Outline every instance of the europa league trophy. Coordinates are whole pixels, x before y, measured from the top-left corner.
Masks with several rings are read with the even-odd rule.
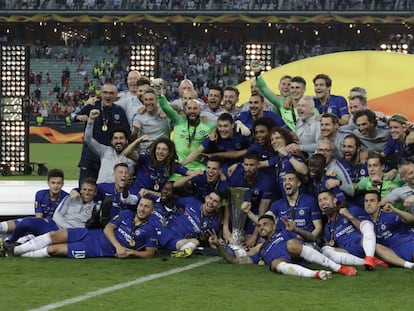
[[[230,194],[231,222],[232,224],[232,246],[241,246],[244,240],[244,233],[243,229],[247,218],[247,214],[241,210],[241,205],[245,198],[245,192],[250,188],[238,187],[229,188]]]

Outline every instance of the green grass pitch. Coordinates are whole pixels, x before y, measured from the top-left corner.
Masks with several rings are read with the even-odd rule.
[[[346,277],[334,274],[332,280],[322,281],[281,275],[270,272],[267,268],[253,265],[239,266],[231,265],[221,260],[194,269],[171,275],[114,291],[59,308],[59,310],[157,310],[194,310],[198,311],[223,310],[245,311],[282,310],[410,310],[412,306],[414,271],[400,268],[378,269],[372,272],[367,272],[360,266],[356,277]],[[1,285],[0,310],[28,310],[93,292],[102,289],[205,260],[207,257],[194,256],[185,259],[159,258],[144,260],[97,259],[75,260],[60,258],[46,259],[0,258],[0,279]],[[60,168],[64,170],[67,180],[78,179],[78,164],[82,144],[55,145],[51,144],[30,144],[30,161],[47,163],[48,168]],[[45,180],[45,176],[39,176],[34,172],[30,175],[0,177],[0,179]]]
[[[59,310],[175,310],[254,310],[407,310],[411,309],[412,297],[413,271],[400,268],[378,269],[369,273],[359,267],[357,277],[347,277],[335,274],[332,279],[325,281],[288,276],[272,273],[266,267],[250,265],[238,266],[227,264],[224,260],[220,259],[215,262],[183,272],[144,282],[140,284],[113,291],[59,308]],[[0,310],[29,310],[78,296],[154,274],[164,272],[200,261],[206,260],[206,257],[194,256],[186,259],[158,258],[145,260],[133,259],[98,259],[74,260],[61,258],[49,259],[1,258],[0,278],[2,285],[0,304]]]
[[[80,158],[82,144],[59,144],[37,143],[32,143],[30,146],[30,162],[46,162],[46,166],[48,169],[59,168],[64,171],[66,180],[77,180],[79,170],[77,166]],[[37,169],[37,165],[31,175],[24,175],[0,176],[0,180],[45,180],[45,176],[39,176],[36,171]]]

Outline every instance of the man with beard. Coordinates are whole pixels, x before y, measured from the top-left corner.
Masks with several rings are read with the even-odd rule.
[[[358,137],[353,134],[348,134],[344,139],[342,144],[342,148],[343,158],[339,160],[348,173],[354,185],[354,186],[364,177],[368,176],[368,172],[366,160],[367,153],[365,151],[361,151],[361,143]]]
[[[201,175],[189,176],[185,176],[174,182],[174,188],[180,188],[185,187],[183,190],[188,192],[197,199],[201,201],[206,195],[214,190],[218,190],[222,195],[225,200],[227,197],[227,191],[229,186],[228,181],[226,177],[222,172],[221,167],[221,161],[217,158],[209,158],[206,164],[206,168]]]
[[[374,227],[370,221],[365,220],[366,214],[360,207],[356,206],[341,207],[338,202],[334,194],[329,191],[324,191],[318,194],[318,203],[322,213],[326,215],[328,219],[324,231],[325,245],[321,250],[324,255],[336,262],[341,264],[358,265],[364,265],[367,271],[373,270],[377,266],[388,267],[382,260],[374,257],[377,248]]]
[[[389,129],[377,128],[377,118],[374,112],[367,109],[358,111],[353,114],[353,120],[357,128],[353,132],[361,141],[362,149],[371,151],[379,153],[383,152],[387,144],[387,142],[390,136],[390,132]]]
[[[313,79],[315,95],[315,106],[320,114],[329,113],[336,115],[338,119],[338,123],[340,126],[348,124],[350,116],[347,105],[346,99],[342,96],[332,95],[331,93],[332,81],[328,75],[324,74],[318,74]]]
[[[239,120],[246,126],[250,129],[252,129],[254,123],[258,118],[265,117],[271,118],[275,122],[276,126],[286,127],[286,125],[279,115],[273,112],[269,111],[265,111],[265,104],[263,95],[257,93],[253,93],[250,97],[249,102],[249,110],[240,112],[235,118],[235,121]]]
[[[217,121],[218,116],[222,113],[223,113],[223,108],[222,110],[221,104],[223,96],[223,90],[221,87],[215,86],[211,86],[209,89],[207,96],[207,106],[202,109],[201,114],[202,117],[207,119],[209,121]]]
[[[223,97],[223,110],[233,116],[233,117],[240,112],[240,107],[236,106],[239,100],[239,90],[235,87],[231,86],[227,86],[224,88]]]
[[[133,161],[123,155],[123,150],[127,147],[128,141],[128,133],[126,129],[122,127],[113,128],[111,140],[111,146],[99,143],[93,136],[93,131],[95,120],[100,114],[99,109],[92,109],[90,112],[88,121],[85,130],[85,135],[84,139],[89,148],[99,156],[101,164],[99,171],[97,182],[99,183],[108,182],[113,182],[113,169],[116,163],[127,163],[131,174],[133,172]]]
[[[366,212],[369,216],[369,220],[373,222],[376,234],[377,242],[391,249],[396,255],[396,257],[388,258],[384,258],[388,263],[410,269],[414,269],[414,233],[411,226],[414,222],[414,215],[404,211],[395,208],[389,203],[388,203],[381,207],[380,202],[380,194],[376,191],[368,191],[364,197],[364,207]]]
[[[276,272],[287,275],[305,277],[326,280],[331,278],[331,272],[323,270],[311,270],[295,263],[298,259],[302,258],[309,262],[318,264],[346,276],[356,276],[356,269],[352,267],[342,266],[334,262],[311,247],[302,244],[296,239],[294,234],[284,231],[277,231],[274,216],[265,214],[259,217],[258,222],[258,230],[261,236],[266,242],[260,243],[251,249],[244,255],[240,255],[236,257],[230,254],[220,242],[215,232],[211,230],[209,241],[211,246],[217,248],[226,261],[233,264],[250,264],[267,265],[272,272]]]
[[[111,146],[112,132],[115,126],[127,126],[128,122],[127,116],[122,108],[114,104],[114,102],[117,98],[117,88],[111,83],[107,83],[103,85],[101,92],[101,100],[92,105],[85,105],[75,116],[76,121],[88,121],[91,110],[95,109],[100,112],[94,121],[92,129],[94,139],[99,143],[104,145]],[[81,183],[86,177],[90,177],[97,179],[99,173],[100,163],[99,157],[91,150],[86,142],[84,142],[82,148],[82,152],[78,167],[80,168],[79,183]],[[128,135],[131,134],[128,127],[126,131]],[[110,168],[112,171],[113,165]]]
[[[148,140],[142,142],[138,145],[137,150],[139,152],[144,152],[148,149],[152,142],[161,137],[169,137],[170,135],[171,127],[169,119],[161,116],[161,110],[157,103],[157,96],[152,88],[148,88],[142,96],[142,100],[145,107],[145,112],[136,114],[133,121],[133,128],[130,141],[134,141],[138,137],[145,135],[148,137]]]
[[[235,170],[229,178],[230,187],[243,187],[248,189],[244,198],[244,201],[251,203],[251,209],[254,214],[262,215],[267,211],[270,205],[272,194],[272,184],[268,174],[259,168],[260,157],[258,153],[253,151],[251,152],[247,152],[243,159],[243,163],[238,163]],[[251,247],[255,245],[258,237],[258,232],[253,221],[248,219],[244,227],[245,237],[245,243],[247,247]],[[231,241],[231,214],[230,205],[228,204],[225,209],[223,225],[223,236],[226,241]]]
[[[200,117],[201,111],[201,107],[199,101],[195,99],[190,99],[185,106],[185,116],[181,115],[171,107],[163,93],[164,82],[160,79],[155,79],[153,82],[153,86],[158,96],[158,102],[161,108],[166,114],[173,124],[174,136],[174,143],[176,147],[177,156],[180,163],[193,151],[197,149],[215,126],[216,122],[203,122]],[[204,164],[198,161],[192,161],[186,166],[190,169],[204,169]],[[173,179],[177,179],[176,175]]]
[[[197,159],[201,155],[208,157],[216,157],[217,153],[235,151],[246,150],[251,142],[250,138],[239,133],[238,133],[231,115],[227,113],[222,113],[217,120],[217,126],[216,130],[217,134],[217,138],[210,137],[206,138],[200,146],[186,157],[182,162],[184,166]],[[222,171],[226,173],[228,167],[237,162],[241,158],[228,159],[224,158],[222,165]]]
[[[140,199],[135,211],[126,209],[116,216],[107,224],[103,230],[97,229],[92,230],[83,228],[73,228],[63,229],[44,234],[26,243],[16,247],[6,249],[6,254],[13,256],[32,257],[38,258],[43,257],[66,257],[76,259],[80,259],[102,257],[110,257],[125,258],[129,257],[144,258],[150,258],[155,255],[157,239],[155,228],[148,223],[148,219],[154,209],[154,203],[152,199],[144,197]]]
[[[339,126],[338,119],[336,115],[331,113],[325,113],[320,116],[321,117],[320,124],[320,140],[327,139],[331,141],[334,145],[335,149],[334,150],[334,156],[338,159],[343,158],[342,149],[343,138],[347,135],[352,133],[350,132],[339,130]]]
[[[300,189],[301,183],[298,173],[294,172],[287,172],[283,178],[283,187],[285,194],[285,198],[276,201],[272,203],[267,214],[273,215],[276,219],[280,219],[282,221],[277,223],[277,230],[279,231],[283,229],[297,234],[296,238],[302,239],[306,241],[315,242],[322,232],[322,223],[320,211],[316,200],[314,196],[306,194]],[[242,207],[243,211],[247,212],[249,218],[253,220],[257,225],[258,217],[250,211],[250,204],[244,204]]]
[[[201,243],[208,244],[208,230],[220,231],[220,221],[219,212],[221,205],[222,196],[216,189],[205,196],[203,202],[191,197],[178,198],[174,203],[178,208],[182,207],[182,212],[177,215],[174,219],[170,219],[167,225],[159,227],[158,238],[160,247],[171,252],[172,257],[180,258],[190,256],[193,252]]]

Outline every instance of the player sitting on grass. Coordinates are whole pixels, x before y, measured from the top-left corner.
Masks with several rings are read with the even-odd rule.
[[[85,178],[81,184],[80,193],[73,192],[70,196],[66,196],[59,204],[53,214],[53,217],[49,218],[28,217],[16,224],[16,227],[12,235],[7,239],[3,241],[3,247],[14,245],[18,239],[29,234],[37,236],[64,228],[68,228],[85,227],[86,222],[89,220],[97,204],[94,200],[97,190],[96,181],[92,178]]]
[[[19,246],[5,248],[6,256],[39,257],[47,257],[56,256],[73,258],[77,259],[101,257],[110,257],[125,258],[129,257],[146,258],[150,258],[155,255],[157,239],[155,228],[148,223],[148,219],[154,208],[154,201],[147,197],[142,197],[139,202],[135,212],[129,209],[123,210],[108,223],[103,230],[97,229],[75,228],[64,229],[57,231],[53,231],[37,237]]]
[[[211,246],[218,248],[220,253],[229,263],[236,264],[251,264],[268,265],[273,272],[278,272],[287,275],[315,278],[325,280],[331,277],[331,272],[323,270],[311,270],[293,262],[302,258],[312,263],[316,263],[343,275],[352,276],[356,275],[356,269],[348,266],[342,266],[334,262],[311,247],[302,244],[296,239],[296,235],[284,230],[280,231],[276,231],[276,224],[273,215],[264,214],[258,218],[258,227],[260,236],[266,241],[261,243],[250,249],[248,253],[239,257],[232,256],[219,241],[215,232],[211,230],[209,241]]]
[[[384,258],[390,263],[396,266],[399,266],[410,269],[414,269],[414,232],[412,229],[412,225],[414,222],[414,215],[396,208],[392,204],[388,203],[381,207],[381,197],[379,192],[375,191],[368,191],[364,197],[364,207],[369,217],[368,219],[372,222],[375,230],[377,241],[379,243],[385,247],[390,249],[390,257]]]
[[[44,220],[36,220],[39,221],[46,221],[52,219],[54,213],[59,203],[69,194],[62,189],[64,182],[64,172],[59,169],[51,169],[48,173],[47,183],[49,188],[37,191],[35,197],[35,202],[34,207],[35,217]],[[9,220],[0,222],[0,233],[12,233],[20,222],[24,220],[27,221],[33,217],[26,218],[22,218]],[[18,239],[12,235],[12,240],[14,241]]]
[[[222,196],[216,189],[205,196],[204,203],[191,197],[178,198],[175,202],[176,207],[184,207],[182,211],[174,219],[170,219],[166,225],[157,225],[158,236],[160,247],[170,251],[172,257],[181,258],[190,256],[199,244],[205,242],[208,246],[208,230],[220,231],[220,211]]]
[[[363,209],[355,205],[347,207],[338,203],[337,197],[330,191],[321,191],[318,196],[318,200],[319,206],[323,214],[328,218],[324,230],[324,234],[326,245],[322,247],[322,253],[334,261],[341,264],[364,265],[367,270],[372,270],[377,266],[387,267],[388,265],[374,256],[377,250],[379,256],[383,253],[376,243],[374,228],[371,222],[365,220],[366,214]]]

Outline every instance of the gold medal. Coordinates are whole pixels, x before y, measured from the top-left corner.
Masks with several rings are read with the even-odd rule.
[[[191,148],[192,144],[193,143],[188,143],[188,145],[187,145],[189,149]]]
[[[153,187],[155,191],[158,191],[160,187],[159,188],[159,184],[155,184],[154,187]]]
[[[108,126],[105,124],[103,124],[101,128],[103,132],[106,132],[108,130]]]
[[[262,266],[266,265],[265,264],[264,260],[260,259],[258,263],[258,265]]]
[[[129,243],[129,244],[131,247],[135,246],[135,240],[133,239],[131,239]]]
[[[329,245],[333,247],[335,244],[335,242],[332,238],[329,242]]]
[[[167,223],[166,219],[164,217],[162,220],[162,226],[165,227],[166,227]]]

